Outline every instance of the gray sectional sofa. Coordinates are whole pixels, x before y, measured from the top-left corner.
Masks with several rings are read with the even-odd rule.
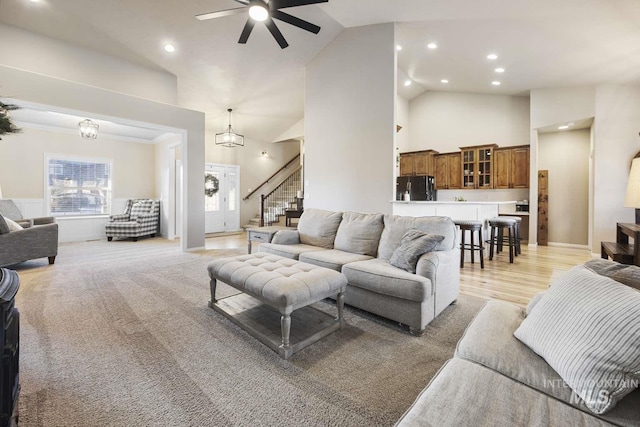
[[[378,214],[367,214],[351,212],[335,212],[316,209],[306,209],[300,219],[297,230],[281,230],[276,233],[271,243],[262,243],[258,250],[341,271],[348,280],[345,303],[409,326],[411,334],[422,335],[427,324],[459,297],[459,251],[456,247],[456,227],[449,217],[407,217]],[[413,271],[395,267],[390,261],[394,255],[405,255],[396,253],[404,236],[411,229],[442,237],[433,250],[419,256]]]
[[[600,414],[593,412],[579,396],[565,380],[569,378],[560,374],[550,365],[555,359],[548,354],[543,358],[514,336],[527,317],[532,318],[542,302],[550,296],[548,292],[540,298],[535,298],[526,310],[507,302],[489,301],[472,322],[459,342],[454,357],[443,366],[396,425],[401,427],[426,426],[544,426],[556,425],[577,426],[598,426],[603,425],[640,426],[640,390],[632,383],[630,393],[622,396],[613,407]],[[602,368],[612,369],[617,376],[621,370],[612,361],[627,349],[631,365],[635,364],[631,374],[637,379],[640,372],[633,372],[640,360],[638,317],[634,322],[623,321],[616,327],[604,327],[605,322],[630,314],[632,319],[638,313],[618,313],[620,300],[610,305],[603,285],[598,283],[591,298],[592,305],[582,303],[588,296],[573,292],[569,294],[569,300],[580,315],[571,315],[567,305],[558,304],[559,314],[565,316],[553,331],[544,338],[561,334],[565,328],[583,328],[595,332],[589,339],[597,337],[607,341],[630,333],[631,339],[618,339],[617,345],[600,345],[595,341],[588,341],[577,353]],[[586,275],[563,279],[577,290],[588,293],[585,287],[594,276],[607,276],[630,287],[640,288],[640,268],[633,266],[622,266],[611,261],[596,259],[587,262],[584,267],[591,271],[591,279],[585,280]],[[555,350],[565,357],[571,352],[571,344],[561,338]],[[582,374],[588,370],[571,360],[573,373]],[[555,280],[551,288],[566,285]],[[547,312],[537,313],[546,318],[550,317]],[[616,383],[610,380],[602,383]],[[573,269],[565,275],[573,274]]]

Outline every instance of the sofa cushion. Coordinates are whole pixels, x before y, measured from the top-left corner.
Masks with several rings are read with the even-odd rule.
[[[640,302],[640,292],[606,277],[594,273],[583,266],[577,266],[570,270],[554,283],[515,332],[514,335],[547,361],[550,365],[585,403],[593,413],[602,414],[613,408],[620,399],[635,389],[640,376]]]
[[[264,252],[269,253],[296,260],[298,260],[300,253],[321,251],[325,249],[323,249],[316,246],[307,245],[303,244],[282,244],[264,243],[260,243],[258,250],[260,252]]]
[[[412,229],[407,231],[401,240],[400,246],[395,250],[390,259],[391,265],[412,273],[416,273],[416,265],[419,257],[425,253],[433,251],[445,237],[429,233],[424,233],[416,229]]]
[[[369,290],[380,294],[387,295],[403,299],[421,302],[427,300],[432,294],[432,284],[429,279],[418,275],[409,273],[403,270],[390,265],[388,261],[377,258],[368,260],[355,262],[344,265],[341,272],[347,277],[349,285]]]
[[[571,390],[562,379],[559,374],[538,355],[512,335],[524,319],[523,310],[519,307],[503,301],[492,300],[487,303],[467,328],[456,349],[456,356],[477,363],[539,391],[582,410],[589,411],[581,399],[576,399]],[[640,404],[640,390],[636,390],[621,401],[614,409],[598,417],[619,425],[632,425],[637,418],[637,408]]]
[[[448,361],[435,376],[397,423],[396,427],[411,427],[436,426],[440,427],[477,426],[558,426],[562,425],[573,426],[603,426],[610,425],[593,416],[536,391],[520,383],[474,363],[461,359],[455,358]]]
[[[411,229],[417,229],[423,232],[444,236],[444,238],[435,250],[450,250],[455,248],[456,234],[456,228],[452,220],[448,217],[440,217],[436,216],[428,217],[408,217],[393,215],[384,215],[384,228],[382,232],[378,249],[378,258],[389,260],[396,249],[400,246],[402,238],[407,231]]]
[[[342,218],[342,213],[322,210],[318,209],[305,209],[298,223],[298,230],[301,243],[328,249],[332,249],[334,244],[335,237]]]
[[[640,290],[640,267],[633,265],[626,265],[606,259],[598,258],[590,259],[584,264],[586,268],[596,273],[610,278],[626,285]]]
[[[376,256],[380,238],[383,228],[383,214],[367,214],[351,212],[344,212],[335,239],[334,248],[340,250],[357,254],[368,255],[374,257]]]
[[[367,260],[372,258],[371,256],[342,251],[335,249],[324,250],[300,253],[299,258],[300,261],[331,269],[338,271],[342,270],[343,265],[353,262]]]
[[[0,216],[0,234],[5,234],[10,232],[9,228],[4,216],[1,213]]]

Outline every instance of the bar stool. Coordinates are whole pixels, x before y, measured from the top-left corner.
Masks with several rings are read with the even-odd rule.
[[[509,262],[514,263],[514,255],[516,251],[516,238],[515,240],[516,233],[515,229],[517,220],[504,217],[495,217],[489,219],[490,231],[490,238],[488,242],[490,243],[490,254],[489,259],[492,260],[494,253],[494,244],[496,249],[496,254],[502,251],[503,243],[507,242],[509,246]],[[508,236],[505,241],[504,232],[506,229],[508,233]]]
[[[508,219],[512,219],[516,221],[515,228],[516,253],[515,251],[516,256],[521,254],[521,245],[520,228],[522,220],[522,218],[518,216],[502,216],[499,218]]]
[[[484,269],[484,259],[483,255],[484,247],[482,236],[482,228],[483,224],[481,221],[471,220],[455,220],[454,223],[461,228],[461,240],[460,249],[461,253],[460,258],[460,268],[463,268],[464,264],[464,251],[469,249],[471,256],[471,263],[473,264],[475,260],[474,259],[475,251],[479,251],[481,268]],[[465,239],[466,231],[469,231],[471,240],[470,244],[465,244]],[[478,244],[476,244],[475,237],[476,230],[478,234]]]

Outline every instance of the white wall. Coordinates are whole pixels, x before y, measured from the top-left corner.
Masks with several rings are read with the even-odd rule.
[[[54,78],[0,65],[0,80],[4,92],[18,99],[43,105],[56,106],[68,112],[89,112],[94,118],[125,122],[142,123],[168,128],[177,133],[184,135],[181,154],[183,161],[185,177],[184,184],[184,217],[181,245],[184,250],[204,247],[204,195],[202,189],[202,172],[204,168],[204,113],[197,112],[134,97],[112,91]],[[149,161],[154,164],[153,154]]]
[[[139,97],[175,105],[177,101],[177,76],[162,70],[149,68],[85,48],[43,36],[0,23],[0,64],[62,79],[90,85],[128,94]],[[2,86],[1,90],[4,96],[21,97],[17,93],[12,93]]]
[[[171,220],[171,210],[174,206],[175,200],[175,192],[173,187],[174,183],[175,175],[172,175],[172,169],[175,169],[175,162],[179,157],[179,145],[182,141],[181,136],[173,136],[159,142],[154,145],[155,159],[155,197],[161,201],[160,224],[160,234],[164,237],[169,237],[169,223]],[[170,146],[177,146],[175,155],[170,155]]]
[[[410,136],[408,145],[400,151],[413,151],[427,149],[433,149],[442,153],[447,152],[459,151],[459,147],[496,143],[501,146],[525,145],[529,143],[529,97],[429,91],[411,100],[409,110]]]
[[[634,209],[624,207],[624,202],[629,171],[631,160],[640,149],[640,139],[638,135],[640,128],[640,85],[601,85],[596,88],[595,120],[594,185],[594,215],[592,252],[600,253],[600,241],[616,241],[616,222],[635,222]]]
[[[134,143],[100,137],[96,140],[86,140],[75,134],[23,127],[23,132],[4,138],[0,144],[0,183],[5,198],[17,198],[44,199],[44,162],[45,154],[50,154],[97,158],[113,159],[113,198],[133,198],[156,197],[155,164],[148,160],[154,156],[154,146],[150,144]]]
[[[395,24],[390,23],[345,29],[306,67],[305,116],[305,206],[330,210],[391,213],[393,195],[396,87]]]
[[[549,189],[548,218],[548,239],[550,243],[557,243],[586,246],[588,242],[589,220],[589,178],[590,128],[581,130],[545,133],[540,133],[538,137],[538,170],[548,170]]]

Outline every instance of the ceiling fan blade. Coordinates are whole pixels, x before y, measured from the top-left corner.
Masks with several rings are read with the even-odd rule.
[[[272,10],[271,14],[274,19],[278,19],[284,22],[288,23],[297,27],[316,34],[320,31],[321,27],[320,27],[309,22],[296,17],[281,11],[277,10]]]
[[[245,12],[247,10],[246,7],[242,7],[238,8],[230,9],[220,11],[201,14],[194,16],[199,20],[205,20],[223,17],[237,14]]]
[[[289,45],[280,31],[277,27],[273,19],[269,18],[265,21],[265,24],[268,29],[276,40],[282,49],[286,48]]]
[[[255,20],[248,18],[242,32],[239,40],[238,43],[242,44],[246,44],[249,37],[253,29],[255,24]]]
[[[277,9],[293,7],[309,5],[328,2],[328,0],[272,0],[268,3],[271,9]]]
[[[247,5],[249,5],[250,1],[251,0],[233,0],[235,1],[242,4]]]

